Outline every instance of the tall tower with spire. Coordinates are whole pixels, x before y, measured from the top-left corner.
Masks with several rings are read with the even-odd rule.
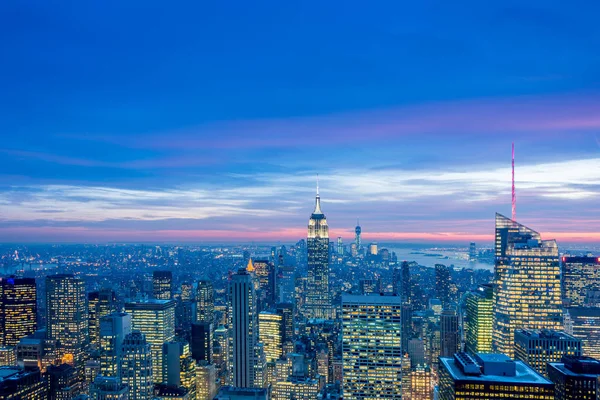
[[[362,232],[359,220],[357,220],[357,225],[355,228],[355,240],[356,248],[357,252],[360,252],[361,246],[361,232]]]
[[[308,227],[307,244],[308,266],[308,277],[305,307],[305,313],[308,318],[328,319],[332,319],[332,305],[331,294],[329,286],[329,234],[326,218],[321,209],[318,181],[315,208],[309,220]]]

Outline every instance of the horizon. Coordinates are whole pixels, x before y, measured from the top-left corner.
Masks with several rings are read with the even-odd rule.
[[[330,224],[330,237],[352,238],[356,220],[360,218],[365,240],[440,243],[493,242],[495,212],[511,215],[511,143],[515,142],[517,221],[560,243],[600,245],[600,70],[596,56],[600,35],[595,19],[600,3],[579,9],[544,3],[494,5],[471,1],[461,4],[382,4],[365,9],[358,4],[245,5],[189,4],[186,9],[131,2],[127,5],[109,1],[103,4],[0,5],[7,22],[0,30],[11,39],[1,44],[9,62],[0,67],[4,79],[0,128],[7,133],[0,148],[0,243],[221,242],[293,242],[305,236],[319,174],[323,210]]]

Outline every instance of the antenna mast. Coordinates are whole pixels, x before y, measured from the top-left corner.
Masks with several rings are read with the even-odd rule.
[[[516,222],[516,200],[515,181],[515,160],[514,141],[512,144],[512,220]]]

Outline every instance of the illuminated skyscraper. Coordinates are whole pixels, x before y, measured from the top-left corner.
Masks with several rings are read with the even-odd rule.
[[[582,352],[584,356],[600,359],[600,308],[592,307],[572,307],[564,309],[564,319],[565,331],[569,334],[582,341]]]
[[[172,298],[173,286],[172,275],[171,271],[153,271],[153,295],[155,299],[164,300],[169,300]]]
[[[145,341],[150,344],[152,352],[153,374],[156,383],[161,383],[163,379],[162,374],[162,370],[163,356],[162,347],[165,342],[169,342],[173,340],[175,336],[175,300],[159,300],[153,299],[148,301],[127,303],[125,305],[125,311],[131,315],[132,325],[132,330],[141,332],[145,337]]]
[[[332,319],[332,303],[331,294],[329,286],[329,237],[327,221],[325,216],[321,210],[320,197],[317,189],[315,208],[309,220],[307,241],[308,269],[307,289],[305,307],[305,313],[308,318]]]
[[[488,353],[492,352],[493,306],[493,286],[484,284],[468,294],[466,302],[465,337],[465,351],[471,353]]]
[[[284,328],[283,323],[283,315],[273,312],[263,311],[258,314],[259,337],[260,341],[264,346],[264,350],[267,362],[274,362],[282,356]]]
[[[34,278],[23,278],[9,277],[7,278],[0,278],[0,347],[4,346],[11,347],[16,346],[21,338],[33,334],[37,328],[37,296],[36,283]]]
[[[500,214],[496,214],[496,253],[494,305],[494,318],[493,341],[495,350],[511,357],[514,357],[514,330],[519,328],[526,329],[551,329],[560,330],[562,323],[560,270],[557,243],[553,240],[541,241],[540,234]]]
[[[343,256],[344,252],[343,240],[342,237],[338,237],[337,240],[337,253],[339,256]]]
[[[555,385],[555,400],[597,400],[600,393],[600,361],[592,358],[584,357],[565,357],[561,362],[549,363],[547,369],[549,378]]]
[[[411,284],[410,269],[408,261],[403,261],[400,268],[395,268],[393,272],[393,280],[394,294],[400,296],[403,302],[410,304],[411,302]]]
[[[100,319],[104,316],[108,315],[116,311],[116,296],[113,290],[107,289],[88,293],[88,307],[89,329],[90,342],[96,346],[99,346],[100,342],[99,330],[100,328]]]
[[[271,400],[286,400],[295,399],[302,400],[317,399],[320,390],[322,386],[318,379],[314,379],[306,377],[301,378],[291,377],[289,379],[276,381],[273,385],[272,389]]]
[[[361,241],[361,234],[362,230],[358,220],[357,221],[357,225],[355,228],[355,247],[357,252],[360,252],[362,244]]]
[[[345,399],[366,399],[373,398],[400,399],[402,374],[401,365],[402,358],[401,343],[401,299],[397,296],[386,296],[374,295],[368,296],[342,295],[342,346],[343,368],[343,390]]]
[[[563,287],[564,303],[569,306],[575,307],[586,306],[596,306],[600,304],[600,257],[576,257],[566,256],[562,258],[563,272]]]
[[[101,375],[113,377],[118,377],[118,366],[122,345],[125,338],[132,330],[131,315],[124,313],[113,313],[100,318],[100,327],[99,331],[100,343],[100,361]]]
[[[274,263],[267,260],[253,260],[254,273],[258,284],[257,288],[260,301],[259,308],[262,310],[266,309],[274,305],[277,300],[276,295],[276,269]]]
[[[409,389],[406,394],[403,390],[402,400],[428,400],[432,399],[433,385],[432,386],[433,376],[430,366],[425,365],[418,365],[411,369],[409,376],[410,384]]]
[[[448,309],[450,302],[450,269],[446,266],[442,264],[435,264],[436,287],[435,289],[436,293],[436,297],[441,301],[443,309]]]
[[[214,322],[214,290],[213,286],[212,281],[207,278],[203,278],[198,283],[196,295],[196,322],[207,322],[211,323]]]
[[[140,331],[134,331],[126,336],[123,342],[122,346],[120,366],[119,370],[121,382],[129,386],[129,400],[149,400],[153,398],[154,381],[153,372],[152,352],[150,343],[147,342],[145,337]]]
[[[482,400],[501,399],[554,400],[554,384],[540,375],[534,370],[521,361],[513,361],[508,357],[502,354],[481,353],[472,356],[466,353],[458,353],[452,358],[440,357],[439,386],[439,400]]]
[[[544,330],[535,330],[517,329],[515,332],[515,360],[523,361],[542,375],[547,376],[547,364],[551,362],[560,362],[564,356],[581,357],[581,341],[563,332]]]
[[[59,341],[63,360],[83,369],[84,348],[88,342],[89,328],[84,281],[69,274],[46,276],[46,303],[47,339]]]
[[[230,309],[229,313],[230,323],[230,360],[229,364],[230,372],[230,381],[232,385],[236,387],[247,388],[254,386],[254,367],[256,362],[255,349],[257,342],[258,329],[256,308],[256,296],[252,276],[244,269],[240,269],[237,273],[233,275],[229,288],[229,303]]]
[[[197,400],[213,400],[217,390],[215,382],[216,382],[216,370],[214,364],[208,364],[204,361],[202,361],[197,364],[196,369],[196,382]]]

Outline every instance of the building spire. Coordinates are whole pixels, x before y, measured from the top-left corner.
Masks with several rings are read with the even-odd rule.
[[[516,222],[516,199],[515,180],[515,158],[514,141],[512,144],[512,220]]]
[[[321,210],[320,200],[319,187],[319,177],[317,173],[317,185],[316,200],[315,209],[313,213],[314,214],[323,214],[323,212]]]

